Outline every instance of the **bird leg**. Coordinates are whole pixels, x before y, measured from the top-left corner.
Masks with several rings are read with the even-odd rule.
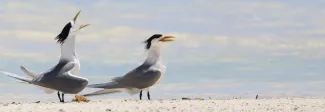
[[[59,91],[58,92],[57,94],[60,101],[61,103],[61,99]]]
[[[64,93],[62,93],[62,98],[61,102],[65,103],[64,102]]]
[[[140,100],[142,100],[142,89],[140,92]]]
[[[150,94],[148,90],[147,92],[147,96],[150,101]]]

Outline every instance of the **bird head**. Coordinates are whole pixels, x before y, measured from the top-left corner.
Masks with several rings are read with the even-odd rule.
[[[153,46],[159,45],[163,43],[173,41],[173,38],[176,38],[173,36],[164,36],[161,34],[155,34],[153,35],[145,41],[144,42],[146,45],[146,47],[144,48],[149,49]]]
[[[72,21],[68,22],[64,27],[59,35],[55,38],[57,41],[57,42],[62,44],[69,36],[72,32],[75,32],[80,30],[81,29],[86,27],[90,25],[91,24],[87,24],[79,26],[77,29],[74,27],[77,19],[81,11],[79,11],[75,16]]]

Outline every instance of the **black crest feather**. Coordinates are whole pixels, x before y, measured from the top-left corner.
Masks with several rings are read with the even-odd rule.
[[[149,38],[145,41],[143,42],[146,44],[145,48],[148,49],[151,47],[151,43],[153,39],[156,39],[161,37],[163,35],[161,34],[155,34]]]
[[[67,38],[69,34],[70,30],[72,26],[70,22],[69,23],[65,25],[65,26],[59,35],[55,38],[57,41],[57,42],[63,44],[61,43],[65,43],[64,42]]]

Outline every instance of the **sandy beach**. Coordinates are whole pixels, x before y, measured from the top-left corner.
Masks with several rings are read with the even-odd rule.
[[[0,112],[110,112],[108,111],[115,112],[221,112],[245,112],[249,111],[258,112],[289,112],[293,111],[302,112],[325,112],[325,99],[315,99],[293,98],[283,98],[281,99],[257,99],[259,100],[251,99],[234,99],[212,100],[150,100],[152,101],[145,100],[141,101],[139,100],[117,99],[94,100],[87,103],[65,102],[67,103],[50,102],[16,103],[1,103],[0,108]]]

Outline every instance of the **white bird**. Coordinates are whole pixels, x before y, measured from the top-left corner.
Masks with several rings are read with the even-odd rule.
[[[28,83],[34,85],[35,85],[43,89],[45,93],[53,93],[54,91],[58,91],[58,95],[60,102],[64,102],[64,95],[65,93],[70,94],[74,94],[78,93],[84,89],[88,84],[88,80],[85,78],[79,77],[75,75],[79,74],[80,68],[80,63],[75,50],[76,36],[79,30],[89,25],[90,24],[82,25],[77,29],[74,27],[77,18],[80,12],[81,11],[79,11],[74,18],[74,19],[65,25],[61,33],[55,38],[60,45],[61,43],[61,57],[58,64],[56,65],[48,71],[38,74],[29,70],[22,66],[21,65],[21,70],[30,77],[26,78],[22,77],[12,73],[1,71],[0,72],[1,73],[6,75]],[[62,98],[61,100],[60,93],[61,91],[62,93]]]
[[[83,96],[89,96],[105,94],[111,93],[122,92],[126,92],[130,94],[135,94],[140,93],[140,101],[142,98],[142,90],[147,90],[147,96],[150,101],[150,97],[149,88],[154,85],[158,83],[166,73],[166,66],[162,64],[160,53],[160,49],[163,42],[167,42],[172,41],[173,36],[164,36],[160,34],[155,34],[145,41],[146,45],[146,49],[148,50],[148,54],[147,58],[144,63],[133,70],[129,72],[125,75],[120,77],[116,77],[112,79],[109,83],[105,83],[89,85],[88,87],[93,88],[101,88],[103,89],[92,93],[86,94]]]

